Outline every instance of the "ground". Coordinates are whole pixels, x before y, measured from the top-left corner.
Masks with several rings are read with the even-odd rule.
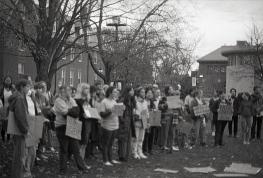
[[[147,159],[145,160],[135,160],[131,159],[128,163],[124,163],[120,165],[116,165],[113,167],[107,167],[103,166],[100,158],[100,154],[98,154],[98,159],[89,160],[88,164],[93,166],[88,174],[79,174],[73,161],[69,165],[68,177],[80,178],[83,177],[127,178],[158,178],[179,177],[196,178],[213,177],[212,173],[206,174],[190,173],[184,170],[184,167],[210,166],[216,169],[218,173],[222,173],[225,167],[230,165],[232,162],[249,163],[256,167],[263,167],[263,142],[255,141],[248,145],[243,145],[240,138],[230,138],[225,136],[225,147],[216,148],[212,146],[212,137],[208,137],[209,143],[209,147],[196,147],[191,150],[181,149],[180,151],[169,154],[156,149],[155,154]],[[58,156],[56,153],[46,152],[47,160],[40,161],[38,166],[35,166],[33,172],[36,178],[41,178],[58,177]],[[0,151],[1,155],[0,164],[0,177],[9,177],[12,154],[12,144],[5,145],[0,140]],[[176,170],[180,171],[176,174],[166,174],[153,171],[157,168],[162,168]],[[263,177],[263,171],[253,177]]]

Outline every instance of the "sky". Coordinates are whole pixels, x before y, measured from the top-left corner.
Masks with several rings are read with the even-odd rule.
[[[235,45],[237,40],[248,40],[248,32],[253,23],[257,24],[257,26],[263,28],[263,0],[169,0],[173,5],[177,6],[183,16],[186,20],[188,24],[192,28],[189,28],[188,36],[190,39],[199,38],[200,40],[196,49],[195,53],[199,58],[218,48],[223,45]],[[195,63],[194,68],[198,67]]]

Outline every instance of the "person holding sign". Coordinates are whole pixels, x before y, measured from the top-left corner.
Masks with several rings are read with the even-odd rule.
[[[59,153],[60,174],[65,174],[67,170],[67,165],[68,155],[71,153],[73,154],[78,168],[80,171],[87,172],[89,168],[85,164],[83,160],[80,155],[79,146],[79,141],[66,135],[66,129],[67,117],[69,116],[77,119],[79,116],[79,110],[78,106],[75,101],[71,96],[71,89],[72,88],[63,86],[59,88],[59,97],[55,100],[54,107],[52,108],[56,116],[55,126],[56,128],[56,134],[60,145],[59,152]],[[70,153],[69,152],[70,149]]]
[[[137,95],[136,102],[136,106],[134,119],[135,127],[135,131],[136,137],[133,141],[133,155],[135,159],[145,159],[148,157],[143,154],[143,150],[142,150],[145,133],[146,128],[148,128],[148,124],[147,121],[149,117],[148,105],[146,100],[145,99],[145,90],[143,87],[139,87],[136,92],[136,97]]]
[[[90,95],[90,85],[86,83],[80,83],[77,88],[77,91],[75,96],[75,100],[79,108],[79,118],[82,122],[82,128],[80,146],[80,154],[83,160],[85,157],[85,152],[87,145],[89,141],[91,130],[91,115],[88,109],[89,108],[91,107],[89,103]]]
[[[194,98],[192,102],[191,101],[190,109],[193,121],[193,127],[195,131],[195,144],[196,146],[200,143],[201,146],[206,146],[206,134],[205,136],[206,128],[206,116],[204,115],[196,116],[194,113],[194,107],[198,106],[199,105],[205,105],[205,101],[202,99],[203,93],[203,91],[202,90],[198,90],[194,92]]]
[[[223,138],[224,130],[226,126],[228,121],[227,118],[220,118],[219,115],[221,111],[220,110],[220,106],[225,105],[230,105],[230,104],[225,98],[225,96],[223,92],[222,91],[218,91],[219,99],[216,103],[213,104],[216,106],[212,106],[215,108],[215,112],[214,113],[216,117],[215,124],[215,141],[214,145],[217,146],[223,146]]]
[[[116,138],[117,132],[119,128],[119,119],[117,114],[115,114],[113,109],[116,104],[115,98],[117,98],[118,93],[117,89],[113,87],[109,87],[106,92],[106,98],[102,100],[100,111],[100,114],[102,118],[101,126],[102,128],[102,139],[102,149],[103,161],[105,166],[113,166],[113,164],[119,164],[120,162],[113,159],[112,156],[112,146],[113,148],[114,139]]]

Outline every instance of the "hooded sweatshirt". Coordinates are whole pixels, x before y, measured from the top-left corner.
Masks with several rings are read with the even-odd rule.
[[[27,134],[29,129],[29,126],[27,120],[27,111],[28,109],[26,100],[24,95],[21,93],[17,91],[11,96],[10,96],[8,100],[9,104],[9,110],[13,112],[14,113],[14,117],[16,124],[18,128],[22,134]]]

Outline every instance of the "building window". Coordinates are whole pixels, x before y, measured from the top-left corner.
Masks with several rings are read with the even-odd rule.
[[[77,61],[82,62],[83,60],[83,53],[80,53],[79,58],[79,60]]]
[[[18,74],[24,74],[24,64],[20,63],[18,63]]]
[[[74,71],[72,70],[70,70],[70,86],[73,87],[74,85]]]
[[[70,48],[70,61],[73,61],[75,56],[74,52],[75,54],[75,52],[74,48]]]
[[[63,69],[62,68],[61,73],[62,84],[65,85],[66,81],[66,71],[67,70]]]
[[[82,73],[80,69],[78,72],[78,77],[77,75],[78,81],[78,83],[81,83],[82,79]]]
[[[62,60],[66,60],[65,49],[65,47],[62,47]]]

